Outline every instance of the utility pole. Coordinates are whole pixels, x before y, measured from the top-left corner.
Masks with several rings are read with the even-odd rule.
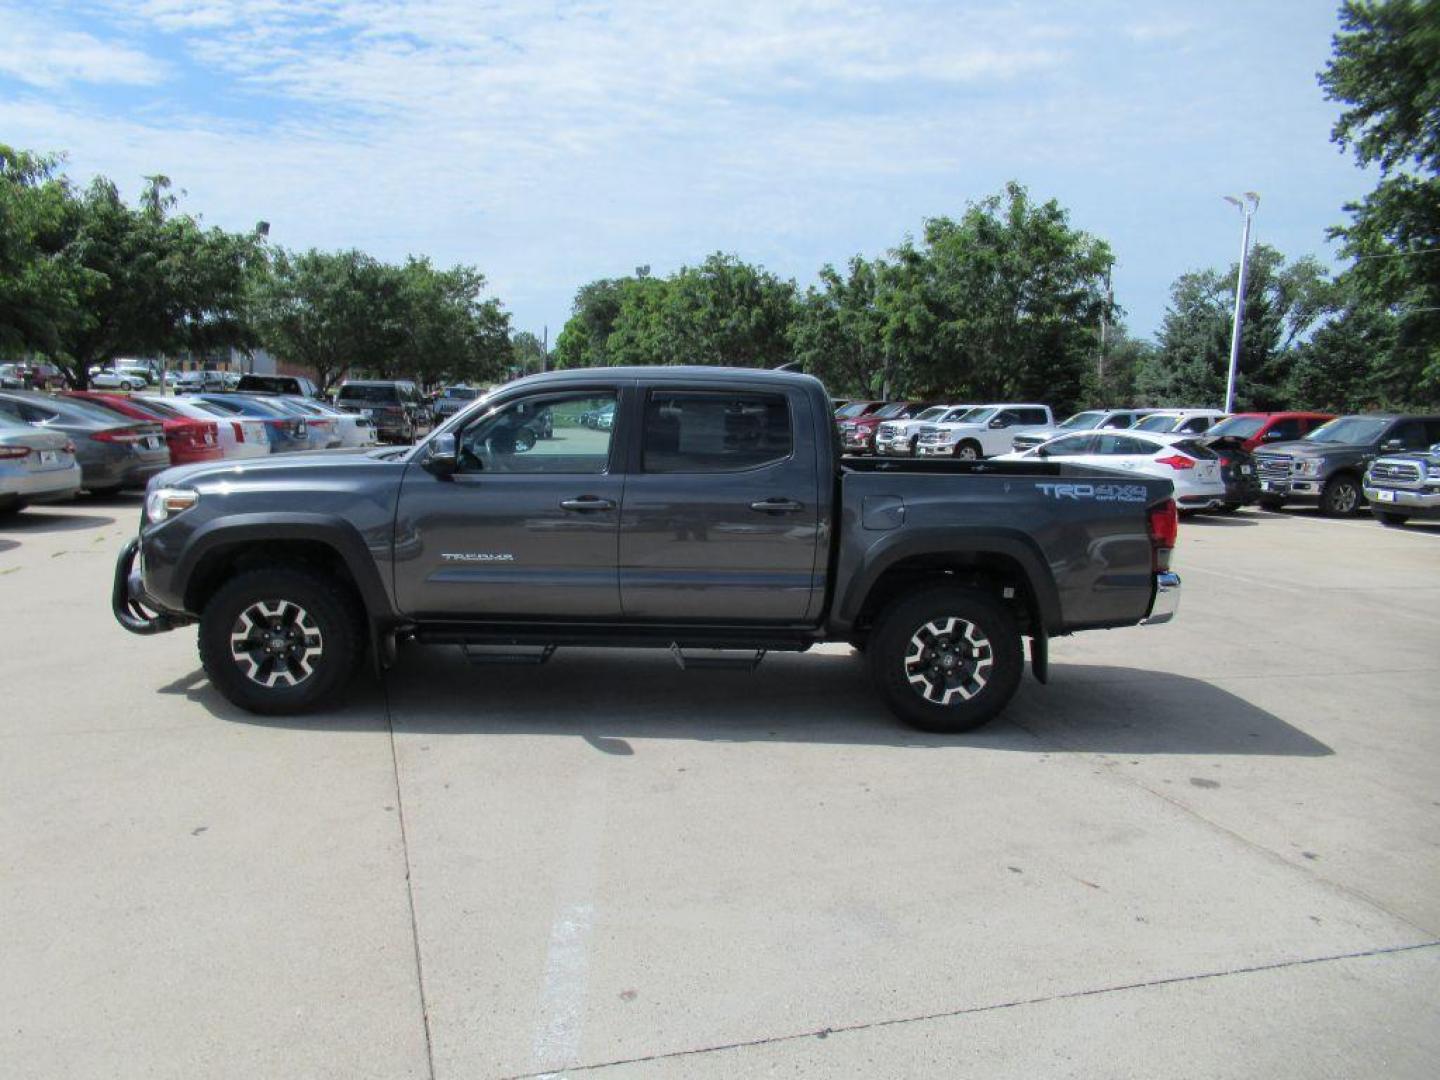
[[[1113,304],[1112,268],[1107,267],[1105,281],[1105,305],[1101,312],[1100,325],[1099,355],[1097,366],[1097,380],[1099,391],[1104,399],[1105,395],[1104,379],[1106,355],[1108,336],[1108,316]]]
[[[541,373],[550,371],[548,355],[548,323],[542,326],[542,346]]]
[[[1248,190],[1242,199],[1234,196],[1223,196],[1224,200],[1235,206],[1243,216],[1242,245],[1237,281],[1232,327],[1232,334],[1224,409],[1228,414],[1233,412],[1244,312],[1244,293],[1247,280],[1248,264],[1248,251],[1252,220],[1260,201],[1259,194]]]

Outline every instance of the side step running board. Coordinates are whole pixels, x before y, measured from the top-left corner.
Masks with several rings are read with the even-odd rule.
[[[671,643],[670,651],[678,666],[683,670],[719,669],[755,671],[766,656],[767,650],[757,648],[751,656],[686,656],[679,643]]]
[[[461,643],[460,648],[466,660],[473,665],[495,664],[500,665],[542,665],[549,661],[556,650],[556,646],[552,644],[535,649],[522,651],[472,645]]]

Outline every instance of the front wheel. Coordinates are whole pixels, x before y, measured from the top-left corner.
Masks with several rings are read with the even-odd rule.
[[[977,443],[971,442],[966,442],[961,444],[956,448],[955,455],[957,459],[968,461],[975,461],[981,458],[981,450]]]
[[[883,612],[870,635],[868,653],[875,681],[891,710],[904,722],[928,732],[959,733],[979,727],[997,715],[1010,701],[1018,687],[1023,665],[1021,636],[1010,613],[987,593],[955,587],[941,587],[904,597]]]
[[[363,648],[359,630],[365,618],[353,596],[332,577],[302,570],[260,569],[240,574],[221,588],[207,603],[201,616],[198,639],[201,663],[212,685],[230,702],[249,712],[268,715],[296,713],[309,709],[340,688],[352,676]]]
[[[1348,516],[1354,513],[1360,504],[1362,497],[1359,484],[1353,477],[1342,475],[1333,478],[1324,485],[1320,501],[1321,512],[1330,516]]]

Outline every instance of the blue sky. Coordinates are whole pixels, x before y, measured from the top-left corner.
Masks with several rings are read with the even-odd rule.
[[[1327,139],[1336,112],[1313,78],[1328,56],[1338,5],[1328,2],[861,3],[848,0],[516,3],[509,0],[100,0],[38,5],[0,1],[0,143],[68,153],[71,176],[109,175],[134,194],[143,175],[163,171],[188,193],[184,207],[230,229],[270,220],[272,241],[291,247],[357,247],[391,260],[411,253],[480,266],[521,329],[560,331],[578,285],[648,264],[659,274],[723,250],[809,285],[821,264],[884,252],[932,216],[955,215],[1015,177],[1040,198],[1057,197],[1077,226],[1109,240],[1119,257],[1114,288],[1135,334],[1158,330],[1172,279],[1190,269],[1228,264],[1238,256],[1240,219],[1220,195],[1253,189],[1263,196],[1254,235],[1291,256],[1332,254],[1323,234],[1371,184]]]

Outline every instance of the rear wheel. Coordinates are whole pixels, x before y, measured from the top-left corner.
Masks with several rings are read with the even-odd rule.
[[[363,612],[351,593],[331,577],[309,571],[261,569],[242,573],[223,586],[206,604],[200,620],[199,647],[201,662],[213,686],[228,700],[246,711],[262,714],[289,714],[309,709],[340,688],[352,676],[361,653]]]
[[[1347,516],[1354,513],[1360,504],[1362,497],[1358,481],[1353,477],[1343,474],[1332,478],[1326,483],[1321,494],[1320,505],[1322,513],[1331,516]]]
[[[1402,527],[1406,525],[1409,519],[1408,515],[1391,512],[1377,512],[1377,516],[1384,526],[1395,527]]]
[[[882,613],[869,638],[867,651],[875,681],[890,708],[903,721],[923,730],[942,733],[958,733],[978,727],[999,714],[1017,690],[1023,666],[1022,639],[1010,613],[987,593],[955,587],[940,587],[900,599]]]

